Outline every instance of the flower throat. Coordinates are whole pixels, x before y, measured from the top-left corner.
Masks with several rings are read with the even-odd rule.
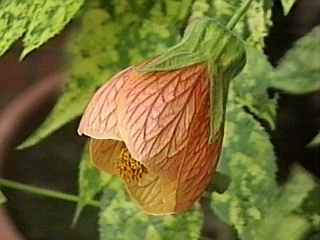
[[[117,168],[119,169],[120,175],[125,180],[130,183],[133,182],[137,182],[142,178],[143,174],[147,173],[148,172],[146,167],[141,163],[133,158],[127,148],[124,146],[121,150],[120,157],[120,161],[118,164]]]

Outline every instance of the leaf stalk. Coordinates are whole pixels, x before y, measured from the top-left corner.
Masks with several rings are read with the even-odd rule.
[[[78,203],[81,200],[78,196],[61,192],[37,187],[28,185],[26,184],[19,183],[14,181],[1,178],[0,179],[0,186],[12,189],[30,193],[42,196],[63,200],[65,201]],[[98,207],[99,209],[100,205],[99,201],[92,200],[87,203],[87,204],[93,207]]]
[[[227,26],[228,29],[231,30],[233,29],[242,17],[247,11],[249,7],[253,0],[247,0],[241,7],[232,17],[228,23]]]

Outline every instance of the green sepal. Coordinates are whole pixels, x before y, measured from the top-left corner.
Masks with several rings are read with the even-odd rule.
[[[201,62],[205,62],[205,58],[198,50],[203,39],[207,28],[208,24],[207,18],[203,19],[198,19],[190,23],[186,29],[183,37],[179,43],[174,46],[170,48],[162,54],[150,62],[137,69],[140,71],[145,72],[164,71],[168,71],[175,70],[195,64]]]
[[[186,67],[196,64],[207,64],[210,77],[210,114],[211,118],[209,143],[214,143],[217,139],[221,137],[221,132],[223,129],[225,117],[225,113],[228,91],[230,80],[236,76],[244,68],[246,61],[246,53],[244,43],[231,31],[214,20],[209,18],[200,18],[192,21],[187,28],[181,42],[170,48],[162,54],[146,64],[137,68],[138,71],[146,72],[169,71],[177,70]]]
[[[222,66],[226,67],[229,71],[229,64],[235,61],[245,62],[245,51],[243,42],[234,34],[229,30],[214,20],[206,17],[195,19],[187,26],[184,35],[180,42],[163,53],[148,63],[138,67],[138,70],[143,72],[166,71],[176,70],[181,68],[190,66],[198,63],[213,62],[214,64],[218,61],[222,61],[221,67]]]

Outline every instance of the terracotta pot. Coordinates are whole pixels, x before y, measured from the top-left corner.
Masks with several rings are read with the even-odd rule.
[[[3,170],[4,162],[9,159],[8,154],[15,146],[30,130],[30,124],[35,124],[33,120],[43,118],[56,98],[62,84],[62,75],[53,75],[44,80],[39,82],[23,92],[22,94],[17,97],[3,109],[0,114],[0,175]],[[7,213],[5,207],[0,207],[0,240],[23,240],[24,238],[15,226]]]

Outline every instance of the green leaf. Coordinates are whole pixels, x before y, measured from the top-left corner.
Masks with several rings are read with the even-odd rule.
[[[28,138],[20,145],[19,144],[18,149],[26,148],[34,145],[39,142],[58,129],[68,122],[74,119],[78,116],[83,112],[86,105],[94,92],[94,88],[88,88],[82,92],[81,87],[73,86],[69,85],[68,90],[60,98],[56,104],[54,108],[42,125]]]
[[[305,208],[314,209],[314,205],[319,205],[317,197],[309,197],[315,188],[315,184],[312,178],[304,171],[300,169],[294,169],[291,178],[284,188],[281,188],[277,185],[275,171],[276,171],[275,158],[272,145],[267,134],[253,117],[244,111],[241,106],[237,103],[234,95],[232,95],[228,106],[227,117],[225,143],[219,170],[228,175],[231,180],[229,187],[224,193],[212,193],[212,207],[217,215],[226,222],[235,227],[240,238],[244,240],[287,239],[302,240],[304,236],[315,228],[320,215],[311,210],[307,213],[301,210],[303,204],[306,204]]]
[[[304,94],[320,90],[320,60],[320,27],[317,27],[310,33],[296,42],[294,47],[290,50],[288,52],[282,60],[274,75],[272,79],[272,85],[273,87],[292,94]]]
[[[124,191],[121,185],[118,185],[116,192],[106,188],[104,195],[103,202],[105,208],[101,211],[99,220],[100,228],[100,239],[103,240],[144,240],[162,240],[183,239],[194,240],[199,239],[203,218],[202,214],[199,208],[193,209],[186,213],[175,216],[164,216],[158,217],[145,215],[141,210],[137,208],[135,203],[130,200]]]
[[[310,192],[308,196],[303,203],[301,207],[297,212],[300,215],[304,216],[311,223],[313,232],[320,232],[320,206],[319,202],[320,196],[320,186],[319,181],[311,192]]]
[[[55,1],[37,0],[28,1],[8,0],[3,0],[0,4],[0,55],[4,54],[14,42],[24,35],[23,39],[24,49],[22,53],[21,58],[25,56],[30,52],[44,43],[62,30],[66,25],[75,15],[79,10],[84,0],[69,0],[63,1],[59,0]]]
[[[6,203],[6,198],[2,192],[0,190],[0,205],[4,203],[5,201]]]
[[[296,1],[297,0],[281,0],[282,6],[283,6],[284,14],[287,15],[290,11]]]
[[[268,209],[270,202],[276,195],[278,191],[275,179],[275,174],[276,168],[273,147],[269,140],[269,136],[252,116],[244,111],[241,106],[233,102],[234,98],[231,98],[227,108],[227,119],[223,152],[218,170],[226,174],[231,178],[231,182],[227,191],[221,194],[217,193],[213,193],[212,198],[212,206],[218,216],[226,222],[234,226],[240,236],[242,236],[252,227],[262,219]]]
[[[84,149],[80,164],[79,181],[79,200],[76,211],[73,221],[73,225],[76,223],[83,209],[90,201],[94,199],[97,194],[102,191],[105,186],[111,181],[112,177],[99,171],[94,165],[90,158],[88,146],[86,145]]]
[[[279,214],[272,214],[270,213],[267,217],[268,222],[264,221],[264,225],[258,227],[257,233],[255,238],[250,238],[253,239],[262,240],[271,238],[275,240],[289,239],[292,240],[300,240],[304,239],[306,232],[309,230],[310,226],[307,220],[300,216],[293,214],[283,216],[281,211]],[[270,218],[273,217],[278,217],[276,218]]]
[[[319,132],[308,145],[309,147],[313,147],[318,146],[320,145],[320,132]]]
[[[31,8],[30,2],[26,1],[2,0],[0,3],[0,56],[4,54],[8,49],[11,45],[14,42],[18,39],[23,35],[27,28],[28,18],[28,13],[29,15],[28,9],[32,9]]]
[[[247,42],[251,45],[258,49],[262,50],[265,46],[264,39],[268,35],[270,27],[272,26],[271,16],[272,16],[271,12],[272,12],[273,0],[255,0],[251,5],[246,15],[246,20],[245,24],[242,29],[245,33],[247,28],[249,33],[248,35]],[[241,1],[244,2],[244,0]]]
[[[301,169],[297,168],[293,172],[291,178],[279,195],[270,205],[267,213],[256,227],[253,237],[258,240],[270,239],[271,238],[275,240],[289,239],[296,240],[302,239],[310,229],[311,225],[307,218],[302,215],[298,215],[295,211],[301,206],[315,186],[313,179],[305,172]]]
[[[75,31],[68,44],[67,51],[70,58],[70,67],[68,75],[69,82],[63,94],[58,101],[54,109],[47,119],[34,134],[21,145],[20,148],[29,147],[37,143],[68,122],[81,115],[97,87],[110,80],[113,75],[122,69],[133,64],[136,64],[158,54],[169,46],[176,42],[179,37],[178,30],[182,25],[182,21],[178,11],[173,10],[180,8],[182,3],[178,1],[165,1],[164,8],[160,2],[140,4],[134,4],[128,0],[121,0],[119,1],[110,1],[107,7],[100,6],[97,1],[92,1],[85,7],[81,22],[80,28]]]
[[[61,31],[66,25],[74,16],[78,12],[84,1],[85,0],[71,0],[57,1],[37,0],[33,0],[33,6],[32,13],[30,17],[28,28],[23,39],[24,47],[21,57],[22,58],[36,48],[37,48],[49,39]]]
[[[270,77],[274,70],[272,66],[269,62],[264,54],[259,51],[249,47],[247,49],[247,64],[245,68],[242,72],[233,82],[232,89],[231,89],[234,93],[235,101],[242,106],[247,108],[254,115],[268,123],[270,128],[275,129],[276,104],[277,104],[276,98],[269,98],[267,90],[270,86]]]
[[[255,0],[251,3],[250,7],[245,15],[242,19],[237,25],[235,30],[243,39],[247,39],[247,42],[251,45],[261,50],[263,49],[264,45],[264,39],[267,35],[270,28],[272,24],[271,17],[271,11],[273,3],[273,0]],[[229,21],[231,17],[240,6],[245,3],[245,0],[211,0],[211,9],[208,11],[211,16],[215,18],[222,23],[225,24]]]

